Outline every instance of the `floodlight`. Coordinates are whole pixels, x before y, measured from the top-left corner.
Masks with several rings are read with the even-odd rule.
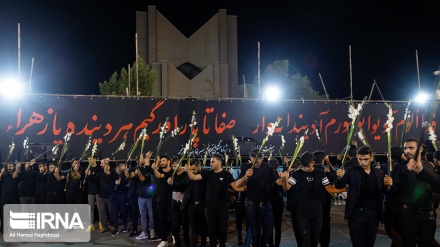
[[[281,96],[281,92],[279,88],[276,86],[270,86],[266,88],[263,95],[263,98],[268,101],[277,101],[279,100]]]
[[[421,92],[416,96],[415,101],[420,104],[423,104],[430,98],[428,94],[423,92]]]
[[[11,77],[10,78],[6,78],[0,81],[0,91],[6,99],[7,98],[16,98],[20,96],[23,92],[23,87],[21,83],[17,78]]]

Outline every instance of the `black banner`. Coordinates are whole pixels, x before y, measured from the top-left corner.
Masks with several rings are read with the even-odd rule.
[[[339,154],[346,144],[351,121],[348,115],[349,102],[333,101],[283,101],[274,104],[260,100],[210,100],[139,98],[120,98],[61,96],[40,96],[32,95],[17,101],[2,100],[0,124],[0,148],[3,161],[6,157],[12,138],[14,138],[15,148],[10,159],[22,161],[23,140],[28,136],[33,158],[57,144],[63,144],[66,133],[74,132],[70,139],[66,158],[79,157],[90,135],[98,142],[98,157],[102,158],[110,156],[127,137],[126,149],[118,153],[115,158],[122,159],[127,158],[128,148],[134,143],[145,126],[148,134],[144,150],[154,150],[158,144],[160,127],[168,116],[169,122],[166,137],[178,126],[184,126],[178,136],[170,138],[163,145],[161,152],[175,157],[181,153],[190,136],[190,124],[193,111],[196,111],[196,123],[194,131],[198,133],[193,146],[194,156],[203,157],[206,147],[210,143],[209,153],[230,153],[232,135],[238,136],[244,150],[241,155],[247,155],[247,151],[254,147],[259,147],[267,132],[267,127],[279,118],[283,118],[265,146],[265,150],[271,148],[275,150],[274,155],[278,155],[278,149],[281,145],[281,134],[286,140],[284,153],[292,154],[295,148],[295,138],[303,136],[308,128],[303,150],[313,151],[322,148],[316,136],[316,128],[319,126],[327,154]],[[382,103],[367,103],[359,123],[363,128],[367,139],[376,153],[385,153],[387,149],[387,136],[385,124],[387,120],[388,108]],[[403,118],[407,102],[391,102],[393,113],[392,145],[399,145],[404,123]],[[410,107],[410,119],[407,129],[406,137],[420,137],[422,124],[425,120],[424,110],[415,104]],[[431,124],[436,130],[436,118]],[[134,154],[139,155],[139,147]],[[361,146],[359,138],[355,138]]]

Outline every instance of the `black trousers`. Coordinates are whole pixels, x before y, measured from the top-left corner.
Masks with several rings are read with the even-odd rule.
[[[243,240],[242,231],[242,225],[246,218],[246,213],[245,202],[243,201],[236,201],[235,206],[235,211],[236,225],[236,229],[238,236],[238,240]],[[246,219],[246,227],[248,227],[248,223]]]
[[[201,204],[196,204],[193,202],[188,202],[188,214],[191,230],[191,247],[197,247],[198,243],[198,237],[200,234],[201,242],[201,246],[206,246],[207,235],[208,231],[208,226],[206,220],[205,213],[205,209],[203,205]]]
[[[139,215],[138,196],[136,192],[135,194],[130,197],[129,200],[131,212],[132,231],[133,231],[137,232]]]
[[[330,211],[331,213],[331,201],[329,200],[325,200],[322,205],[322,226],[319,241],[321,247],[328,247],[330,243],[330,238],[331,230],[330,226],[331,216]]]
[[[168,237],[168,234],[170,230],[170,226],[172,226],[171,216],[172,212],[171,208],[172,202],[171,198],[168,200],[163,200],[165,201],[159,200],[157,202],[157,208],[158,216],[161,226],[161,233],[160,231],[162,241],[167,241]],[[156,226],[155,229],[156,231]]]
[[[284,205],[283,198],[282,196],[280,197],[276,197],[271,200],[273,213],[273,227],[275,231],[275,233],[272,232],[269,239],[269,246],[272,247],[278,247],[280,246],[281,236],[281,229],[282,217],[284,209]]]
[[[66,197],[66,203],[69,204],[83,204],[83,191],[66,191],[65,195]]]
[[[189,230],[188,215],[186,207],[182,210],[180,210],[181,202],[174,200],[172,202],[172,214],[171,212],[172,220],[172,233],[175,239],[175,245],[173,246],[179,247],[181,246],[180,231],[182,227],[184,240],[186,246],[189,246],[190,240],[189,234]]]
[[[19,196],[18,193],[15,195],[10,194],[6,193],[2,193],[1,198],[1,205],[0,216],[2,225],[1,228],[4,228],[4,219],[3,215],[4,207],[6,204],[20,204]]]
[[[434,246],[434,238],[436,227],[436,213],[433,209],[432,211],[428,210],[418,209],[408,205],[401,208],[398,214],[398,220],[399,232],[401,233],[402,247],[410,246],[427,247]]]
[[[292,202],[293,200],[294,199],[290,199],[290,208],[292,225],[295,237],[297,244],[298,247],[302,247],[301,234],[299,227],[297,212],[297,208],[296,204]]]
[[[316,247],[318,244],[321,231],[322,221],[322,217],[313,218],[303,217],[299,215],[298,216],[298,221],[299,229],[301,233],[301,246],[306,247]]]
[[[384,205],[384,227],[387,234],[390,238],[392,240],[391,247],[400,247],[402,243],[401,241],[401,237],[398,231],[398,214],[400,210],[401,206],[402,205],[386,202]]]
[[[127,225],[126,202],[126,197],[125,193],[113,193],[113,191],[110,197],[111,206],[112,210],[111,209],[112,218],[112,222],[115,229],[116,230],[118,230],[118,218],[120,212],[121,214],[124,226],[125,228]]]
[[[65,202],[65,197],[64,193],[57,193],[47,192],[46,197],[46,204],[64,204]]]
[[[228,213],[228,208],[227,208],[217,211],[211,211],[205,210],[206,218],[207,223],[209,227],[209,232],[210,246],[212,247],[216,247],[217,245],[217,241],[219,242],[219,246],[221,247],[225,247],[226,240],[227,236],[227,225],[229,216]]]
[[[376,239],[379,221],[378,218],[378,209],[364,208],[355,208],[352,214],[348,220],[349,231],[353,247],[373,247]]]

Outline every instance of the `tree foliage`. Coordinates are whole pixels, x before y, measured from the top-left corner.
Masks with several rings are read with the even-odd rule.
[[[128,71],[123,67],[120,72],[114,72],[107,82],[106,81],[99,83],[100,91],[101,95],[126,95],[126,88],[128,88]],[[139,58],[139,95],[146,96],[151,96],[153,83],[156,79],[157,75],[156,71],[152,70],[148,64],[146,64],[142,58]],[[130,67],[130,95],[136,95],[136,61]]]
[[[267,66],[263,73],[261,78],[261,82],[260,95],[264,94],[264,88],[269,85],[276,85],[281,88],[283,94],[282,97],[286,99],[325,99],[325,95],[320,95],[318,91],[314,90],[307,76],[302,76],[298,73],[291,75],[288,73],[289,67],[289,60],[277,60]],[[246,92],[248,98],[258,98],[258,87],[256,82],[252,84],[246,84]],[[244,94],[243,84],[239,88],[239,94],[242,98]]]

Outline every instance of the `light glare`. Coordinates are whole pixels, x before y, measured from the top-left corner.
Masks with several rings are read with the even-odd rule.
[[[15,78],[5,78],[7,79],[3,79],[0,83],[0,88],[1,92],[5,98],[11,99],[12,98],[16,98],[20,96],[23,92],[23,87],[19,80]]]
[[[264,93],[264,98],[265,100],[273,102],[273,101],[277,101],[279,100],[281,96],[281,92],[279,88],[274,86],[273,86],[266,88],[266,89]]]
[[[429,98],[429,95],[426,93],[422,92],[420,93],[416,96],[415,101],[420,104],[424,104]]]

